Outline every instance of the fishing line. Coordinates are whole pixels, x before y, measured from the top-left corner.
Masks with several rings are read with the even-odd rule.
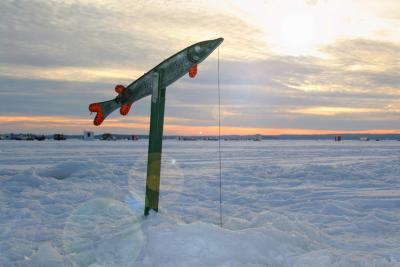
[[[218,145],[219,165],[219,215],[220,225],[222,228],[222,169],[221,148],[221,103],[220,82],[220,59],[219,46],[218,49],[218,57],[217,74],[218,80],[217,78],[218,84]]]

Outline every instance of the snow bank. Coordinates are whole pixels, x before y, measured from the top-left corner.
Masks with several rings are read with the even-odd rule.
[[[214,225],[202,223],[191,223],[189,224],[169,224],[157,227],[153,225],[145,228],[148,235],[147,240],[149,240],[143,260],[143,266],[266,266],[292,266],[294,259],[287,256],[289,255],[300,255],[305,253],[308,246],[309,240],[300,235],[293,235],[284,231],[271,227],[265,227],[247,228],[240,230],[232,230]]]
[[[41,169],[38,172],[39,175],[47,177],[50,177],[62,180],[70,177],[73,175],[78,177],[82,177],[86,178],[90,176],[96,175],[96,170],[101,169],[105,169],[105,166],[94,160],[80,161],[69,161],[64,162],[56,164],[56,165]]]
[[[3,185],[5,190],[10,193],[18,193],[26,189],[27,188],[36,188],[43,184],[44,183],[43,178],[36,174],[34,167],[30,169],[26,170],[12,176],[12,178],[8,179],[6,178],[4,182],[3,180]]]

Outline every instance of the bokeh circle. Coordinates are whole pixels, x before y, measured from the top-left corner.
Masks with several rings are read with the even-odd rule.
[[[183,191],[185,181],[183,172],[176,159],[168,154],[163,152],[161,162],[160,186],[159,209],[163,209],[163,211],[168,211],[169,207],[173,207]],[[131,208],[143,211],[144,207],[146,187],[147,163],[147,154],[143,155],[139,155],[135,160],[132,167],[129,171],[128,178],[128,183],[130,195],[126,202],[130,204]]]
[[[133,266],[145,243],[144,236],[141,227],[141,216],[133,212],[128,205],[117,200],[105,198],[98,198],[88,201],[79,206],[70,216],[66,222],[64,227],[63,238],[63,246],[65,254],[75,266],[117,266],[128,267]]]

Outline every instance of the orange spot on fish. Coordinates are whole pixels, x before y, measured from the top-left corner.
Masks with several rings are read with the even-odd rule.
[[[119,84],[115,86],[115,91],[119,94],[124,93],[122,92],[126,89],[125,88],[123,85]]]
[[[93,103],[89,105],[89,111],[97,113],[94,120],[94,125],[98,126],[99,125],[104,121],[104,118],[103,113],[101,109],[101,105],[98,103]]]
[[[120,109],[120,114],[124,116],[128,114],[130,110],[132,103],[128,104],[123,104]]]
[[[190,68],[188,72],[190,77],[193,78],[197,75],[198,70],[197,66],[199,65],[196,64],[194,65]]]

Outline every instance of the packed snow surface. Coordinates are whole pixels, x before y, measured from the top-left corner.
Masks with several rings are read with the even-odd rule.
[[[219,183],[218,142],[164,140],[161,185],[160,212],[143,218],[143,206],[147,153],[147,141],[68,141],[34,142],[0,141],[0,266],[191,266],[400,266],[400,142],[394,141],[369,142],[347,141],[335,143],[331,141],[222,141],[222,213],[223,227],[219,227]]]

